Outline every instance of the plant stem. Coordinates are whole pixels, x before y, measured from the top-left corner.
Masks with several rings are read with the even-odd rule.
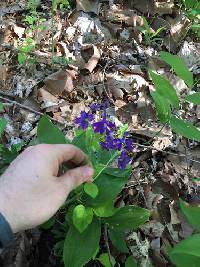
[[[107,163],[105,166],[104,164],[104,166],[94,178],[93,181],[95,181],[102,172],[108,167],[110,163],[112,163],[115,158],[116,158],[119,153],[117,152],[114,153],[114,154]]]
[[[109,259],[110,265],[112,267],[114,267],[112,261],[112,257],[109,245],[108,234],[108,232],[107,225],[104,225],[104,234],[105,242],[107,249]]]

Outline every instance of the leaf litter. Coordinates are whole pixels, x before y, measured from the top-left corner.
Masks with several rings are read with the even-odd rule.
[[[135,155],[133,161],[134,169],[127,185],[119,197],[124,204],[134,204],[146,207],[152,211],[152,219],[137,231],[128,234],[127,239],[131,251],[140,266],[171,266],[165,248],[170,244],[174,244],[183,238],[192,234],[194,230],[185,220],[178,210],[178,198],[181,197],[192,203],[198,203],[199,182],[193,182],[193,178],[200,177],[200,168],[199,147],[196,142],[187,141],[173,134],[167,126],[161,127],[156,118],[155,109],[150,94],[153,88],[150,78],[147,74],[147,67],[157,70],[159,74],[164,74],[175,87],[180,97],[184,97],[189,90],[186,84],[179,78],[172,73],[169,66],[159,58],[160,50],[177,53],[196,76],[200,74],[200,62],[199,45],[190,33],[189,29],[191,22],[183,13],[173,0],[167,1],[149,1],[145,0],[123,1],[77,0],[73,10],[61,10],[54,15],[54,28],[52,33],[51,14],[51,7],[49,1],[41,1],[39,5],[40,15],[45,17],[46,21],[42,23],[42,27],[34,30],[32,36],[36,43],[35,50],[30,52],[34,63],[19,64],[17,60],[18,45],[26,38],[32,35],[25,30],[29,27],[23,20],[28,12],[25,0],[10,5],[10,1],[2,1],[0,10],[0,96],[3,97],[4,111],[0,111],[0,115],[8,121],[2,141],[8,146],[21,142],[30,142],[35,138],[37,122],[40,116],[38,112],[45,112],[54,119],[69,138],[72,134],[72,122],[81,110],[86,110],[92,102],[109,100],[113,115],[118,122],[128,123],[133,138],[135,142]],[[38,266],[39,262],[49,266],[60,266],[56,258],[52,256],[47,241],[50,237],[39,230],[32,231],[28,234],[19,234],[17,238],[25,253],[21,255],[14,243],[14,253],[11,247],[0,254],[0,262],[5,266],[9,266],[9,261],[14,258],[15,266]],[[144,16],[150,23],[150,31],[154,32],[163,26],[160,40],[147,43],[141,29],[144,25]],[[191,104],[181,109],[182,116],[194,123],[199,123],[199,110]],[[41,255],[46,250],[46,261]],[[23,107],[32,108],[32,112]],[[198,92],[199,82],[196,86]],[[52,64],[52,58],[56,59]],[[23,261],[29,265],[23,265]],[[52,51],[52,41],[54,46]]]

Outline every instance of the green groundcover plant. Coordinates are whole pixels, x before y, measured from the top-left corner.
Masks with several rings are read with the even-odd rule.
[[[88,156],[89,162],[94,168],[95,172],[92,183],[85,183],[73,191],[58,215],[42,226],[46,228],[54,226],[53,231],[56,237],[60,239],[55,248],[58,254],[63,256],[64,266],[79,267],[83,266],[92,259],[102,262],[108,260],[108,253],[99,254],[99,250],[102,232],[107,231],[110,240],[117,249],[122,252],[128,253],[125,238],[125,232],[136,229],[149,219],[150,213],[148,210],[135,206],[115,207],[115,198],[121,191],[129,178],[131,171],[129,164],[131,160],[131,154],[133,150],[134,144],[127,131],[127,126],[117,127],[114,122],[110,119],[106,112],[107,103],[101,104],[92,104],[89,112],[82,111],[78,117],[74,121],[77,126],[74,139],[70,141],[65,137],[61,131],[57,128],[48,120],[47,116],[43,116],[39,122],[37,138],[39,143],[47,143],[52,144],[59,143],[70,143],[82,149]]]

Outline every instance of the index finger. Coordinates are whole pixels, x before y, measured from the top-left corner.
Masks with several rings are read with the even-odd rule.
[[[57,159],[59,165],[65,162],[69,162],[68,161],[72,162],[77,166],[86,165],[88,161],[88,157],[87,156],[82,150],[75,146],[70,144],[58,144],[54,145],[50,145],[53,147],[51,148],[54,156],[54,159]]]

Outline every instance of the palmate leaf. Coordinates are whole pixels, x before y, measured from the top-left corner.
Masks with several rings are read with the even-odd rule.
[[[95,219],[93,219],[93,221],[87,228],[83,233],[79,233],[77,229],[72,226],[70,228],[67,234],[64,244],[63,258],[65,267],[83,267],[93,256],[97,250],[99,244],[101,232],[101,224],[99,220]]]
[[[200,207],[194,207],[186,205],[186,203],[182,200],[180,198],[179,203],[180,201],[180,207],[182,212],[185,216],[188,222],[196,229],[200,232]]]
[[[157,93],[161,96],[167,101],[168,101],[170,105],[177,109],[179,109],[179,101],[175,88],[171,85],[169,81],[164,78],[160,75],[157,74],[152,71],[150,71],[150,75],[155,86],[156,90]]]
[[[149,210],[134,206],[128,206],[121,208],[111,217],[106,218],[104,219],[105,223],[107,223],[110,229],[117,231],[126,231],[136,229],[141,225],[145,223],[149,218],[150,214],[150,212]]]
[[[37,134],[37,138],[39,143],[52,144],[69,144],[70,142],[69,140],[65,138],[64,134],[51,122],[47,116],[48,115],[43,115],[40,120],[38,125]]]
[[[190,266],[195,267],[199,267],[200,265],[200,234],[195,234],[197,235],[194,235],[185,240],[184,240],[177,244],[174,248],[169,251],[169,256],[171,260],[175,265],[177,267],[186,267]]]
[[[162,51],[160,54],[161,59],[165,61],[166,63],[170,65],[179,77],[184,80],[187,85],[191,88],[192,87],[194,83],[192,71],[191,73],[188,68],[182,59],[176,55],[173,55],[167,52]]]
[[[175,132],[180,135],[187,138],[200,142],[200,131],[194,126],[190,123],[186,121],[179,119],[174,116],[172,116],[170,120],[170,123],[171,127],[174,131]]]

